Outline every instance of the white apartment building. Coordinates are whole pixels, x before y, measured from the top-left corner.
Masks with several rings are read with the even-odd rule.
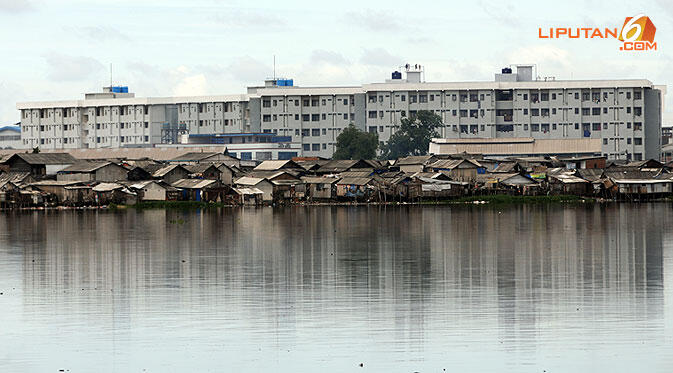
[[[20,126],[4,126],[0,128],[0,149],[21,149],[22,145],[20,131]]]
[[[250,87],[244,95],[158,98],[136,98],[130,93],[121,94],[108,92],[88,95],[80,101],[18,103],[17,107],[21,112],[22,143],[26,147],[66,148],[77,147],[93,148],[110,147],[149,146],[174,142],[177,135],[241,133],[262,132],[291,137],[293,143],[301,144],[301,156],[331,157],[335,149],[336,139],[340,132],[351,123],[362,130],[377,133],[382,144],[396,131],[403,117],[412,117],[420,110],[430,110],[442,118],[443,125],[439,132],[442,138],[521,138],[562,140],[584,138],[601,139],[601,153],[611,159],[638,159],[659,158],[661,146],[661,117],[664,89],[645,79],[621,80],[534,80],[532,65],[518,65],[515,72],[507,67],[491,81],[477,82],[424,82],[422,66],[406,65],[403,69],[406,76],[396,71],[386,82],[347,87],[298,87],[275,83],[283,80],[267,79],[265,87]]]
[[[85,94],[85,100],[18,103],[17,107],[21,112],[21,137],[23,147],[28,148],[38,147],[48,149],[99,148],[139,147],[163,143],[176,143],[179,134],[186,132],[197,134],[204,133],[231,133],[250,132],[247,105],[248,99],[247,95],[151,98],[136,98],[133,93],[113,93],[108,86],[103,93]]]

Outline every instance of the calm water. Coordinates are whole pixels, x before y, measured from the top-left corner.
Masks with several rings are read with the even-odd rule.
[[[670,204],[598,206],[420,207],[317,207],[229,209],[203,212],[162,211],[46,211],[0,214],[0,360],[4,372],[186,372],[250,371],[255,372],[441,372],[445,371],[524,372],[673,372],[673,209]]]

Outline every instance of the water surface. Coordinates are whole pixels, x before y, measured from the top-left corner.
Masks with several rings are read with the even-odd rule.
[[[8,372],[188,372],[250,371],[255,372],[441,372],[445,371],[506,372],[670,372],[673,368],[673,233],[671,204],[611,204],[602,206],[520,205],[499,207],[471,206],[238,208],[207,211],[38,211],[0,214],[0,365]]]

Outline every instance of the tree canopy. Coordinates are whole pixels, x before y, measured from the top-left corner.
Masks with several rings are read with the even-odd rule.
[[[376,157],[376,153],[378,146],[378,135],[375,133],[369,133],[359,130],[352,124],[351,124],[341,132],[337,138],[336,146],[336,150],[333,155],[333,159],[373,159]]]
[[[400,127],[390,138],[386,145],[383,146],[383,156],[388,159],[394,159],[412,155],[426,155],[428,151],[431,139],[440,136],[436,130],[442,125],[441,117],[430,111],[419,111],[414,118],[402,118]]]

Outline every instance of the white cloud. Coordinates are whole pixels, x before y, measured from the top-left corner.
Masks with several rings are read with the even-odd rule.
[[[174,96],[197,96],[209,94],[208,89],[207,79],[205,75],[201,74],[192,75],[184,76],[177,84],[173,89],[172,94]]]
[[[239,29],[248,32],[267,32],[272,31],[287,30],[290,26],[284,19],[267,11],[244,9],[231,9],[226,12],[215,15],[212,19],[218,24],[229,29]]]
[[[249,84],[253,84],[273,75],[273,66],[262,62],[249,56],[234,57],[231,62],[224,71],[232,79]]]
[[[35,8],[31,2],[27,0],[0,0],[0,13],[19,13],[30,12],[35,10]]]
[[[114,41],[131,41],[130,37],[114,27],[106,26],[93,26],[71,27],[67,26],[63,28],[67,32],[72,33],[84,39],[87,39],[91,41],[101,42]]]
[[[544,67],[551,70],[564,71],[572,71],[571,54],[566,50],[550,44],[544,44],[540,45],[528,46],[514,49],[506,56],[508,61],[511,63],[534,63],[538,65],[538,67]]]
[[[336,65],[348,65],[351,63],[339,53],[331,51],[323,50],[314,50],[311,54],[310,60],[314,63],[326,63]]]
[[[16,108],[15,103],[17,97],[25,97],[25,93],[23,87],[17,84],[10,82],[4,81],[0,83],[0,127],[13,124],[20,121],[20,117],[19,112]]]
[[[405,27],[403,21],[389,11],[366,9],[364,10],[346,12],[345,17],[347,22],[358,27],[373,31],[378,31],[382,32],[387,31],[400,31]]]
[[[53,52],[44,56],[47,66],[47,78],[53,81],[75,81],[86,80],[105,70],[105,66],[95,59],[90,57],[80,56],[71,56]]]
[[[370,49],[364,49],[360,62],[367,65],[386,66],[390,68],[393,68],[400,65],[404,63],[403,59],[401,57],[390,54],[389,52],[382,48],[374,48]]]

